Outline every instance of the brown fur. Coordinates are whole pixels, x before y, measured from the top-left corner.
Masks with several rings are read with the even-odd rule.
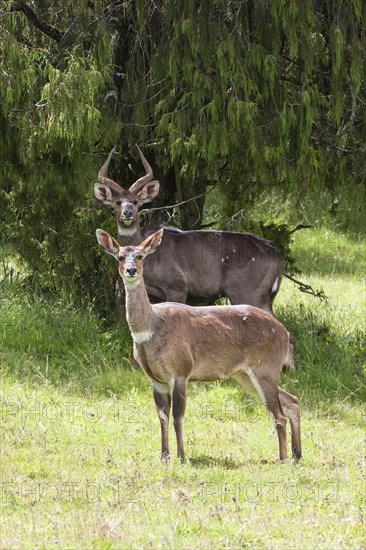
[[[159,417],[162,424],[162,456],[166,458],[169,454],[167,434],[168,413],[158,406],[166,394],[173,397],[173,414],[178,446],[178,456],[184,460],[183,437],[183,420],[186,396],[186,386],[189,381],[212,381],[233,378],[247,391],[258,394],[274,419],[279,439],[279,455],[281,460],[286,459],[286,415],[290,417],[293,454],[298,460],[301,456],[299,407],[297,398],[277,387],[284,364],[293,365],[293,346],[292,337],[281,323],[267,312],[249,305],[194,307],[177,303],[150,304],[143,278],[143,258],[157,249],[162,237],[162,229],[149,237],[138,247],[122,247],[105,232],[98,230],[97,235],[99,242],[107,252],[119,259],[119,271],[126,288],[126,304],[127,318],[134,341],[134,357],[152,381]]]
[[[215,231],[178,231],[168,228],[164,233],[161,245],[153,256],[146,259],[145,268],[145,284],[151,302],[156,303],[170,301],[200,305],[212,304],[221,297],[229,298],[231,304],[250,304],[272,313],[273,301],[278,292],[284,271],[284,260],[271,244],[263,239],[249,234]],[[138,209],[144,204],[152,201],[159,193],[159,181],[151,181],[153,177],[152,169],[143,154],[138,150],[147,173],[127,190],[106,176],[113,150],[98,174],[99,183],[95,184],[95,195],[99,203],[111,209],[117,221],[118,242],[121,246],[138,245],[155,230],[150,227],[140,228]]]

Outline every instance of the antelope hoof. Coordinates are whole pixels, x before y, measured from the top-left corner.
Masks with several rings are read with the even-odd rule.
[[[161,455],[161,460],[164,465],[169,464],[171,459],[170,454],[167,452],[163,452]]]
[[[295,448],[293,450],[293,456],[294,462],[299,462],[301,458],[302,454],[301,449]]]

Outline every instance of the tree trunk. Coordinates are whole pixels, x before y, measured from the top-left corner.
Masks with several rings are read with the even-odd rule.
[[[118,275],[115,284],[115,302],[116,306],[115,315],[116,321],[119,325],[126,326],[127,324],[126,314],[125,301],[125,291],[124,284],[120,275]]]

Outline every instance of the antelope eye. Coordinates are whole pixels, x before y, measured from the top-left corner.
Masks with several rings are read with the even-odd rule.
[[[144,257],[140,254],[136,256],[135,259],[138,260],[142,260],[143,258]]]
[[[120,206],[122,203],[119,199],[118,201],[117,199],[116,204]]]
[[[139,202],[136,200],[134,200],[133,203],[135,205]]]
[[[118,255],[118,260],[120,261],[124,261],[125,260],[125,256],[124,255],[120,255],[119,257]]]

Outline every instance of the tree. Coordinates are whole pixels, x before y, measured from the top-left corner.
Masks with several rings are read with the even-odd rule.
[[[54,286],[67,285],[72,291],[93,296],[105,277],[105,259],[97,255],[93,230],[98,224],[109,229],[105,214],[95,209],[91,189],[98,168],[113,144],[117,144],[120,155],[112,167],[112,175],[121,182],[133,179],[125,167],[136,159],[133,145],[139,142],[163,185],[158,204],[180,202],[199,195],[197,200],[183,203],[179,214],[182,228],[200,228],[206,187],[215,182],[223,196],[222,221],[255,197],[258,191],[271,186],[290,186],[304,191],[308,185],[326,185],[334,189],[341,183],[354,184],[365,179],[365,52],[366,4],[360,0],[337,1],[333,0],[239,0],[198,2],[194,0],[125,1],[121,0],[57,0],[51,3],[41,0],[6,0],[0,10],[1,29],[0,92],[1,228],[32,269]]]

